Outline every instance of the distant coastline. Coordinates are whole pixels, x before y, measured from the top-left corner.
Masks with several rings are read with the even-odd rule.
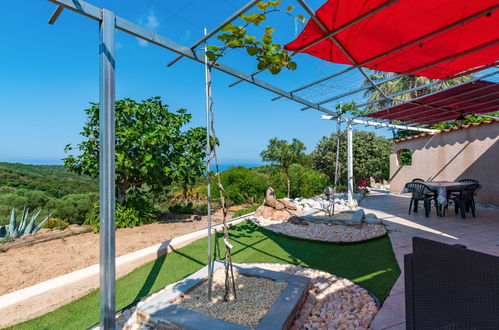
[[[28,165],[63,165],[63,162],[60,160],[0,160],[0,162],[11,163],[18,163]],[[235,167],[240,166],[248,168],[257,167],[265,164],[259,163],[242,163],[232,162],[230,163],[223,163],[219,165],[219,170],[222,171]],[[214,170],[214,163],[211,164],[211,169]]]

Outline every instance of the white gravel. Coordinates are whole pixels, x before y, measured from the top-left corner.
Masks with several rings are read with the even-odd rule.
[[[252,221],[257,225],[272,231],[295,237],[332,242],[356,242],[371,239],[385,235],[387,232],[385,226],[381,224],[364,224],[360,227],[355,226],[339,225],[316,223],[318,224],[311,223],[307,226],[303,225],[296,225],[286,221],[279,221],[264,219],[266,218],[253,218]]]

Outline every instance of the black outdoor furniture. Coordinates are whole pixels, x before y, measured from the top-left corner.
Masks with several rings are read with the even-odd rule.
[[[410,330],[423,329],[447,329],[451,330],[470,329],[499,329],[499,257],[467,249],[462,246],[454,246],[417,237],[413,237],[413,253],[404,256],[405,291],[406,311],[406,329]]]
[[[474,184],[478,184],[481,183],[477,180],[473,179],[465,179],[467,178],[458,180],[458,182],[467,183]]]
[[[406,184],[407,190],[412,194],[410,203],[409,208],[409,215],[411,212],[412,207],[416,214],[418,210],[418,202],[423,201],[425,212],[425,216],[428,217],[429,215],[432,199],[435,203],[436,208],[437,212],[437,215],[439,215],[438,203],[436,198],[436,194],[431,191],[424,183],[416,182],[410,182]]]
[[[413,181],[411,182],[425,182],[425,180],[420,178],[415,178],[411,180]]]
[[[466,211],[471,209],[472,216],[475,217],[476,208],[475,205],[474,196],[476,191],[479,187],[479,184],[473,183],[466,186],[463,190],[456,193],[451,193],[448,199],[453,201],[455,206],[455,213],[461,212],[461,217],[466,219]],[[445,216],[445,211],[446,207],[445,206],[443,213]]]

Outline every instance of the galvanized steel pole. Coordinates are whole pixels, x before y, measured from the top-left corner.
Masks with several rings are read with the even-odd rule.
[[[347,168],[348,174],[347,172],[348,179],[347,183],[348,193],[348,205],[351,206],[353,205],[353,138],[352,134],[353,132],[352,125],[352,121],[350,118],[347,123],[347,139],[348,143],[347,158]]]
[[[212,229],[211,226],[211,193],[210,160],[211,155],[210,126],[210,112],[212,104],[211,89],[211,70],[206,53],[207,49],[205,43],[205,70],[206,92],[206,163],[207,185],[207,199],[208,243],[208,290],[207,294],[209,302],[211,300],[212,286],[212,263],[211,234]],[[207,31],[205,26],[204,31],[206,37]]]
[[[99,47],[100,67],[100,92],[99,115],[99,191],[100,213],[100,329],[115,329],[115,186],[115,67],[115,15],[110,11],[103,9],[100,25],[100,43]]]

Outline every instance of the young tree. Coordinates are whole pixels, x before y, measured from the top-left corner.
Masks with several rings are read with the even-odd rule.
[[[291,165],[296,163],[299,164],[304,162],[305,158],[305,154],[304,152],[306,148],[302,142],[295,138],[289,143],[285,140],[280,140],[277,138],[272,138],[269,142],[267,149],[261,152],[260,155],[263,161],[279,166],[283,169],[287,180],[287,197],[290,198],[290,174],[289,170]]]
[[[124,204],[127,192],[131,189],[140,189],[147,185],[148,190],[154,194],[158,194],[171,185],[174,181],[183,183],[201,175],[203,171],[203,162],[206,137],[203,127],[190,128],[186,130],[184,126],[190,122],[191,116],[185,109],[179,109],[175,113],[168,111],[168,106],[163,104],[159,97],[153,97],[139,102],[129,99],[116,101],[116,173],[117,199],[120,204]],[[79,155],[69,155],[64,160],[64,164],[70,171],[94,177],[98,177],[99,155],[99,104],[91,103],[91,107],[85,110],[88,118],[81,134],[85,139],[78,145]],[[67,153],[72,150],[72,146],[68,145],[64,148]]]

